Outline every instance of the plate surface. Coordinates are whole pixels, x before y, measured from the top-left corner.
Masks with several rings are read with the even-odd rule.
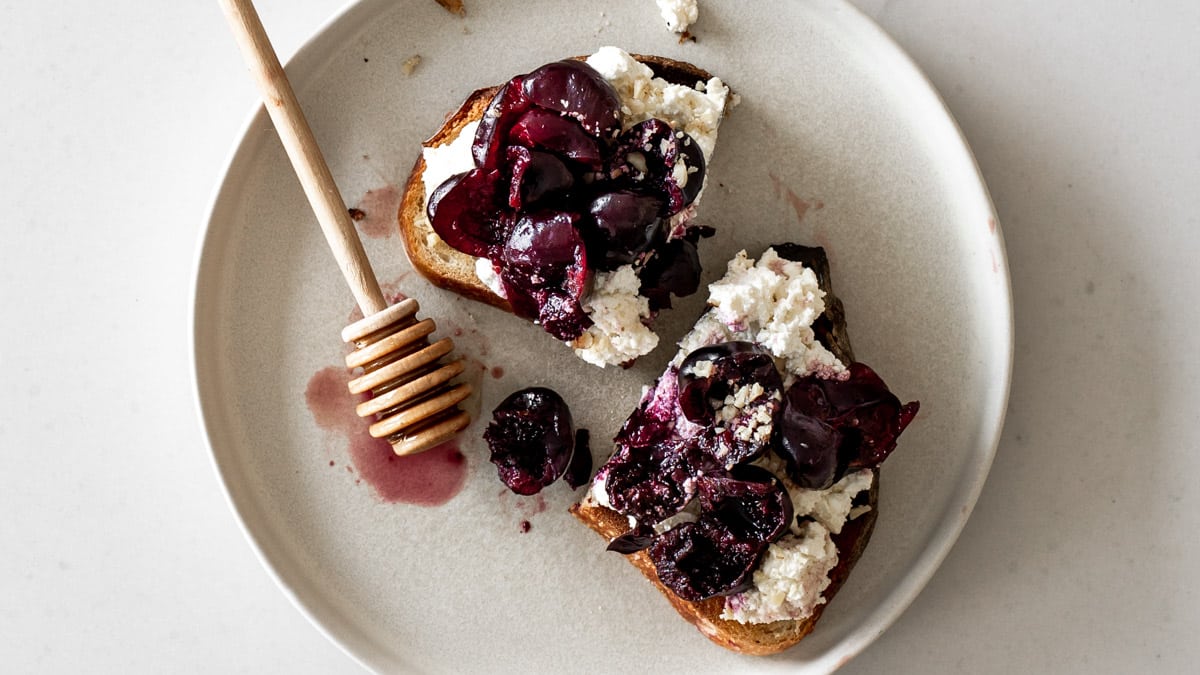
[[[392,224],[397,188],[404,182],[422,141],[470,91],[567,55],[589,53],[605,43],[689,61],[721,76],[743,100],[722,127],[700,218],[719,232],[701,248],[707,282],[740,247],[755,255],[772,242],[793,241],[826,246],[858,356],[882,374],[900,398],[921,400],[922,411],[883,470],[879,522],[871,545],[812,635],[786,654],[768,658],[741,657],[714,646],[683,622],[641,575],[565,512],[577,495],[558,483],[537,499],[508,496],[487,460],[479,417],[460,442],[461,456],[447,450],[417,464],[398,465],[363,437],[343,390],[341,330],[355,309],[266,116],[260,109],[246,129],[214,201],[196,275],[193,333],[197,395],[218,472],[253,544],[286,593],[352,656],[374,670],[461,672],[575,670],[829,671],[865,647],[903,611],[940,563],[967,519],[991,463],[1006,405],[1012,349],[1011,304],[1002,237],[973,158],[937,95],[908,59],[876,26],[844,2],[703,3],[696,43],[678,45],[647,0],[586,5],[545,0],[469,3],[466,18],[450,15],[432,1],[356,3],[302,48],[287,69],[349,205],[362,209],[361,232],[383,286],[414,296],[472,362],[472,377],[482,393],[471,403],[486,412],[515,388],[544,384],[564,394],[602,462],[611,437],[703,305],[703,293],[680,303],[658,323],[664,346],[629,370],[595,370],[535,328],[501,312],[435,290],[411,272]],[[406,77],[401,64],[415,54],[421,63]]]

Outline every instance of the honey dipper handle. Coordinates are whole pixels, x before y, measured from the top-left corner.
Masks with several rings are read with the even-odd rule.
[[[291,86],[265,31],[251,0],[219,0],[259,89],[269,114],[340,268],[364,315],[369,316],[385,309],[387,305],[345,205]]]

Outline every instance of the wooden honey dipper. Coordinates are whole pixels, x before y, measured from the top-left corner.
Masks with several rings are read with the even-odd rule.
[[[357,406],[358,416],[375,419],[368,429],[373,437],[388,439],[397,455],[413,454],[435,447],[469,426],[471,416],[458,405],[472,393],[471,385],[451,381],[465,370],[461,359],[443,360],[453,352],[453,342],[447,337],[430,344],[428,337],[436,330],[432,319],[417,320],[418,302],[410,298],[388,307],[342,198],[251,0],[219,0],[259,89],[265,105],[340,268],[365,318],[344,328],[342,339],[354,343],[357,349],[346,358],[348,368],[362,368],[365,373],[348,384],[352,394],[371,392],[373,397]]]

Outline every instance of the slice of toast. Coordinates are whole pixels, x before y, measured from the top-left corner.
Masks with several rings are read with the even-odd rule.
[[[424,156],[418,156],[405,187],[398,213],[398,221],[402,242],[413,267],[433,284],[477,301],[486,303],[511,312],[511,307],[507,301],[494,293],[477,277],[475,270],[476,258],[453,249],[434,233],[427,217],[425,188],[422,178],[425,168]],[[423,147],[433,147],[448,143],[458,136],[462,129],[470,122],[481,119],[491,100],[499,90],[499,85],[475,90],[446,121],[440,129],[424,143]],[[650,67],[655,75],[673,84],[692,86],[701,81],[707,82],[712,76],[704,70],[687,63],[657,56],[632,55],[639,61]]]
[[[866,546],[876,522],[879,472],[876,468],[867,503],[869,510],[846,523],[840,533],[831,536],[838,551],[838,562],[829,574],[831,583],[824,591],[825,603],[817,605],[812,615],[805,619],[758,624],[745,624],[720,618],[724,605],[723,596],[697,602],[683,600],[661,584],[647,551],[640,551],[626,556],[668,599],[680,615],[716,644],[737,652],[754,655],[766,655],[780,652],[796,644],[813,629],[824,609],[844,583]],[[780,257],[800,262],[814,271],[825,294],[825,312],[812,327],[819,341],[845,364],[854,360],[847,334],[843,307],[832,291],[828,260],[823,249],[785,244],[773,246]],[[630,528],[627,518],[613,510],[586,500],[570,508],[573,515],[608,541],[628,532]]]

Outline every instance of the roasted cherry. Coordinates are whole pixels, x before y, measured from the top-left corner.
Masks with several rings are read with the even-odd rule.
[[[587,222],[594,233],[595,244],[593,248],[602,254],[598,263],[604,269],[614,269],[621,265],[637,262],[665,238],[664,221],[660,214],[663,208],[663,202],[660,198],[627,190],[621,190],[602,194],[589,205]]]
[[[861,446],[854,456],[846,458],[848,470],[879,466],[895,448],[899,436],[915,417],[919,409],[919,402],[901,403],[884,382],[871,368],[861,363],[852,363],[849,367],[849,377],[843,381],[831,381],[825,390],[832,406],[842,413],[834,420],[844,428],[856,429],[861,436]]]
[[[770,354],[757,344],[748,342],[727,342],[695,350],[681,364],[678,377],[680,410],[688,420],[706,427],[713,427],[716,440],[713,449],[716,458],[729,467],[760,455],[768,446],[782,400],[782,379]]]
[[[556,211],[546,211],[523,215],[514,225],[501,251],[500,258],[504,271],[512,281],[529,290],[541,288],[567,279],[569,267],[585,264],[584,244],[575,224],[579,217],[571,213]]]
[[[696,292],[700,285],[701,266],[698,252],[694,243],[686,239],[673,239],[653,253],[639,274],[641,285],[640,293],[648,298],[651,310],[657,310],[671,307],[670,296],[685,297]]]
[[[685,482],[693,478],[693,471],[682,454],[666,452],[658,458],[637,451],[623,457],[614,457],[607,466],[605,486],[610,502],[615,510],[624,515],[629,515],[646,524],[654,524],[679,512],[692,497],[685,488]]]
[[[544,109],[557,112],[573,119],[590,135],[607,139],[620,130],[621,125],[619,97],[610,83],[584,62],[573,60],[565,60],[544,65],[525,76],[523,84],[524,97],[532,103]]]
[[[639,123],[622,133],[617,142],[610,168],[610,176],[641,188],[660,190],[667,200],[666,216],[677,213],[693,201],[702,187],[705,173],[705,165],[703,155],[695,141],[685,132],[673,130],[667,122],[657,119],[650,119]]]
[[[581,306],[577,297],[553,288],[537,289],[531,295],[538,309],[536,322],[548,333],[561,341],[570,342],[582,335],[593,323]]]
[[[599,171],[604,166],[600,143],[593,137],[587,134],[580,125],[573,120],[539,108],[533,108],[524,113],[513,125],[510,131],[510,140],[530,148],[547,151],[573,161],[594,171]]]
[[[872,369],[862,363],[851,363],[845,380],[823,379],[812,376],[796,381],[785,395],[783,408],[772,442],[773,450],[786,462],[790,476],[799,486],[817,489],[826,488],[850,471],[879,466],[895,448],[898,437],[915,416],[919,408],[919,402],[901,403]]]
[[[666,439],[674,430],[678,407],[678,388],[674,370],[670,369],[655,384],[654,388],[625,422],[614,439],[614,443],[619,447],[636,448],[649,448]]]
[[[558,211],[546,211],[524,215],[516,222],[505,244],[503,258],[505,265],[525,268],[532,274],[539,274],[547,277],[556,275],[561,270],[573,264],[583,243],[574,225],[578,217],[571,213]],[[532,285],[541,285],[535,281]]]
[[[587,256],[582,237],[574,225],[578,217],[571,213],[548,211],[525,215],[515,224],[500,254],[500,278],[514,312],[519,316],[537,321],[545,330],[561,340],[569,341],[579,337],[592,323],[579,304],[583,294],[587,270]]]
[[[843,443],[843,433],[826,422],[830,416],[830,409],[819,379],[814,377],[797,381],[786,393],[780,418],[776,425],[773,446],[776,453],[785,459],[792,479],[802,488],[823,489],[835,482],[839,472],[839,452]]]
[[[570,189],[574,183],[574,177],[565,165],[554,155],[514,145],[507,148],[506,153],[511,180],[509,185],[508,204],[513,210],[535,205],[547,197],[560,194]]]
[[[475,169],[468,172],[454,176],[442,183],[428,199],[427,214],[433,229],[452,248],[476,257],[486,256],[493,245],[503,240],[505,234],[504,219],[497,209],[497,185],[500,177],[498,172]]]
[[[725,400],[743,386],[757,384],[762,387],[766,398],[782,390],[782,379],[769,352],[759,344],[745,341],[731,341],[700,348],[688,354],[680,366],[677,377],[681,412],[692,422],[707,426],[714,425],[718,413]]]
[[[513,492],[523,495],[535,494],[562,475],[571,459],[575,441],[570,411],[561,397],[552,390],[538,387],[521,390],[510,395],[493,411],[493,420],[485,430],[484,438],[490,448],[490,461],[497,466],[499,477]]]
[[[735,538],[753,543],[770,543],[782,536],[791,524],[794,514],[792,500],[781,482],[769,470],[749,464],[735,467],[732,476],[701,476],[696,480],[701,507],[701,518],[716,521]]]
[[[508,139],[509,131],[513,124],[531,106],[524,94],[522,79],[519,75],[511,80],[498,90],[480,120],[472,146],[473,159],[477,167],[492,170],[497,169],[504,156],[502,150]]]
[[[734,594],[752,586],[752,575],[765,549],[765,545],[737,539],[713,523],[702,520],[680,524],[657,537],[649,549],[649,555],[654,564],[660,582],[685,601],[701,601],[715,596]]]

